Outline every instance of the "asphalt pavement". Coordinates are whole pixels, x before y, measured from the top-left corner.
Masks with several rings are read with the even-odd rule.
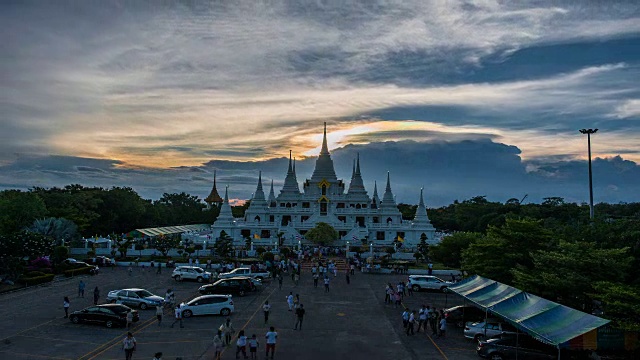
[[[401,320],[402,309],[383,304],[385,283],[406,280],[406,275],[355,274],[348,285],[344,273],[331,278],[330,291],[325,293],[321,281],[317,289],[313,287],[311,275],[303,273],[299,285],[295,286],[289,277],[285,277],[282,290],[278,289],[277,282],[266,281],[262,289],[243,297],[233,296],[236,312],[230,316],[235,330],[244,329],[248,336],[256,334],[260,343],[258,358],[264,359],[264,338],[269,326],[275,326],[278,336],[275,359],[334,359],[478,359],[473,342],[463,338],[461,329],[450,328],[446,338],[435,339],[424,333],[408,336],[404,332]],[[0,315],[5,320],[0,330],[0,358],[15,359],[124,359],[121,342],[127,331],[121,328],[109,329],[98,325],[74,324],[63,318],[62,300],[65,295],[70,297],[72,311],[92,305],[92,291],[95,286],[100,287],[102,304],[109,290],[133,287],[144,288],[162,297],[168,287],[174,290],[178,300],[188,300],[198,295],[197,290],[200,284],[193,282],[176,282],[170,278],[169,268],[159,275],[150,269],[136,268],[130,277],[125,268],[105,269],[98,276],[84,276],[8,294],[0,294]],[[226,318],[219,316],[207,316],[184,319],[184,329],[169,327],[173,315],[167,310],[162,326],[157,325],[154,310],[139,310],[141,320],[131,329],[139,345],[133,359],[151,359],[156,351],[164,352],[163,359],[213,359],[212,337]],[[404,298],[403,305],[416,310],[423,304],[442,308],[461,304],[462,300],[454,295],[435,292],[421,292]],[[288,310],[285,298],[290,291],[299,295],[306,312],[302,330],[294,330],[295,315]],[[262,305],[267,300],[273,305],[269,324],[264,324]],[[80,278],[87,284],[85,298],[77,298],[77,288]],[[235,345],[226,348],[221,359],[235,359]]]

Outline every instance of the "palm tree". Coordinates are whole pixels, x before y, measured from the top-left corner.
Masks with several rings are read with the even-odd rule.
[[[48,217],[50,218],[39,219],[35,220],[30,226],[26,228],[27,231],[40,234],[51,237],[58,245],[64,245],[64,241],[70,240],[76,237],[78,233],[76,224],[71,220],[60,218]]]

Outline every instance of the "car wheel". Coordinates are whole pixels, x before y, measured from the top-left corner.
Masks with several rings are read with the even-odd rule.
[[[483,334],[479,334],[475,336],[474,340],[477,342],[483,341],[485,340],[485,336]]]
[[[201,277],[198,277],[197,280],[197,282],[201,283],[205,280]]]
[[[241,298],[242,297],[245,295],[245,291],[243,290],[239,290],[238,294]]]
[[[174,277],[175,281],[181,281],[182,279],[180,275],[177,275]]]
[[[185,310],[182,312],[182,316],[185,318],[188,318],[192,316],[193,314],[191,310]]]
[[[444,286],[440,288],[440,292],[441,291],[444,293],[448,292],[448,287]]]
[[[107,322],[106,320],[105,326],[108,328],[112,328],[114,325],[113,321],[109,320]]]
[[[139,308],[142,310],[146,310],[148,307],[148,305],[146,303],[142,302],[139,304]]]
[[[420,286],[416,285],[414,285],[413,284],[412,289],[415,292],[419,292],[420,290]]]
[[[71,316],[70,321],[75,324],[81,323],[80,322],[80,318],[77,316]]]
[[[494,353],[490,355],[490,359],[493,360],[503,360],[505,359],[503,355],[499,353]]]
[[[220,311],[220,315],[225,316],[231,315],[229,314],[231,313],[230,309],[226,308],[224,308]]]

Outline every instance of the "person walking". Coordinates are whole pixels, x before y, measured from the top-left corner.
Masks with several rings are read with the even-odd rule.
[[[294,300],[294,310],[298,308],[300,304],[300,295],[298,294],[296,294]]]
[[[267,332],[265,336],[266,342],[266,358],[269,358],[269,353],[271,349],[271,355],[270,359],[274,358],[276,344],[278,335],[273,326],[271,326],[269,332]]]
[[[163,315],[163,308],[159,303],[156,307],[156,317],[158,322],[158,326],[161,326]]]
[[[406,330],[407,335],[414,335],[414,325],[416,321],[415,316],[415,312],[413,309],[410,313],[407,325],[407,332]]]
[[[418,327],[416,332],[418,332],[419,334],[421,327],[426,333],[426,322],[428,314],[427,310],[424,304],[419,311],[418,316]]]
[[[431,313],[430,314],[429,320],[430,326],[432,330],[432,336],[437,336],[438,332],[438,313],[436,308],[434,307]]]
[[[258,343],[256,334],[253,334],[251,338],[249,340],[249,344],[250,356],[252,360],[256,360],[257,358],[257,350],[259,346],[259,341]]]
[[[346,272],[346,282],[348,286],[350,283],[350,272],[348,269]]]
[[[164,304],[167,306],[171,309],[174,307],[173,302],[175,298],[175,295],[172,289],[168,289],[165,295]]]
[[[69,317],[68,312],[69,314],[70,301],[68,297],[66,296],[65,295],[63,302],[63,306],[65,313],[64,319]]]
[[[439,324],[439,333],[438,337],[445,337],[446,333],[446,329],[447,325],[446,323],[446,319],[444,316],[443,310],[440,310],[440,314],[439,319],[440,317]]]
[[[153,360],[161,360],[161,359],[163,355],[163,353],[162,352],[159,352],[155,353]]]
[[[406,330],[408,326],[408,322],[410,313],[408,309],[405,309],[403,313],[402,314],[403,328]]]
[[[223,337],[222,332],[221,330],[217,330],[217,332],[215,336],[214,337],[213,342],[215,351],[214,356],[214,360],[220,360],[222,352],[224,345],[224,341]]]
[[[100,295],[100,291],[97,285],[94,289],[93,293],[93,297],[94,305],[97,305],[99,300]]]
[[[283,278],[282,272],[281,272],[278,274],[278,278],[279,290],[282,290]]]
[[[84,280],[80,280],[79,284],[78,285],[78,297],[80,297],[84,298],[85,289],[86,285],[83,281]]]
[[[325,275],[324,280],[324,282],[325,292],[329,292],[330,290],[329,286],[330,282],[330,278],[329,277]]]
[[[406,287],[407,292],[408,296],[412,296],[413,294],[413,287],[409,285],[411,284],[409,283],[407,283],[405,287]]]
[[[294,330],[298,330],[298,324],[299,326],[299,330],[302,330],[302,326],[303,320],[305,314],[305,310],[303,306],[303,304],[300,304],[298,308],[296,310],[296,322],[294,326]]]
[[[156,274],[158,274],[156,275],[161,274],[162,262],[159,261],[157,267],[157,268]]]
[[[391,283],[388,283],[385,289],[385,304],[392,304],[394,300],[391,295],[392,295],[393,291],[393,287],[392,287]]]
[[[314,288],[317,288],[318,284],[319,276],[317,272],[313,274],[313,280]]]
[[[295,286],[297,286],[299,282],[300,276],[299,270],[298,272],[297,270],[294,276],[294,282]]]
[[[352,263],[350,266],[350,271],[351,275],[355,275],[355,264]]]
[[[128,360],[132,359],[133,352],[136,350],[136,346],[137,344],[136,340],[131,332],[128,332],[126,337],[123,340],[123,349],[125,352],[125,359]]]
[[[179,322],[180,328],[184,328],[183,323],[183,319],[181,310],[179,305],[176,305],[174,311],[174,317],[175,315],[174,321],[171,325],[170,327],[173,328],[176,323]]]
[[[399,292],[394,292],[396,293],[392,293],[392,296],[394,300],[394,308],[396,308],[402,304],[402,298]]]
[[[291,291],[290,293],[286,298],[287,303],[289,308],[288,311],[293,311],[294,301],[294,297]]]
[[[247,337],[245,335],[245,331],[240,329],[239,334],[236,343],[237,347],[236,348],[236,354],[235,358],[237,359],[239,358],[239,354],[242,353],[244,359],[248,359],[248,357],[246,353]]]
[[[224,343],[227,347],[228,346],[232,343],[231,342],[232,335],[235,331],[231,323],[231,319],[227,318],[225,323],[224,323],[220,326],[219,330],[221,330],[224,337]]]
[[[133,311],[128,311],[126,315],[126,319],[127,329],[130,329],[133,323]]]
[[[264,306],[263,304],[264,320],[264,324],[267,325],[269,319],[270,309],[271,311],[271,306],[268,301],[265,301]]]

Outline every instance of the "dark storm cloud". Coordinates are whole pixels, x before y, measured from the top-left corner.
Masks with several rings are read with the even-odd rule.
[[[363,178],[369,195],[373,193],[373,182],[377,181],[380,196],[384,192],[387,170],[390,174],[393,192],[399,202],[417,203],[420,188],[424,186],[425,198],[429,206],[438,206],[484,194],[492,201],[504,201],[512,197],[520,198],[527,194],[530,201],[539,202],[545,197],[560,196],[569,201],[582,202],[588,199],[585,161],[522,162],[519,148],[484,139],[426,143],[411,141],[373,143],[366,145],[351,145],[331,151],[337,176],[349,183],[354,159],[359,153]],[[15,160],[12,164],[0,167],[0,185],[4,188],[27,188],[33,186],[62,186],[74,183],[90,186],[131,186],[144,197],[156,199],[166,192],[187,192],[202,198],[209,193],[213,179],[213,169],[217,170],[218,190],[222,193],[228,185],[230,198],[248,199],[255,190],[258,178],[258,171],[262,171],[263,188],[267,195],[272,178],[278,195],[287,170],[288,159],[281,158],[264,161],[242,162],[213,160],[198,167],[184,167],[169,169],[128,169],[117,161],[55,156],[53,157],[23,157]],[[597,202],[640,201],[640,165],[619,157],[593,160],[594,188]],[[315,157],[296,161],[296,171],[299,184],[310,177],[315,165]],[[19,186],[9,180],[18,176],[29,179]],[[204,174],[208,172],[207,176],[193,175],[194,171]]]

